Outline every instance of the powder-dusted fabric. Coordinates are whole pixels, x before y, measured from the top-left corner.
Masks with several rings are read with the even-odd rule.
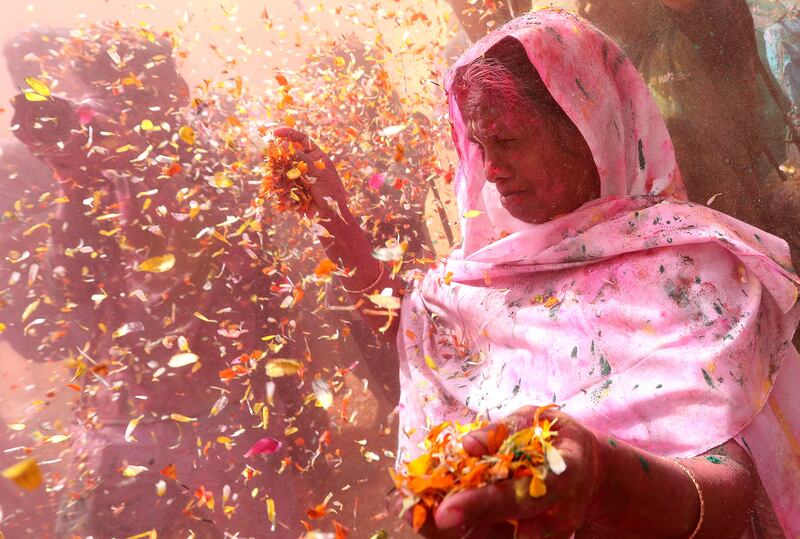
[[[569,214],[537,226],[512,218],[501,206],[496,188],[484,178],[480,149],[469,141],[457,104],[450,100],[450,113],[460,164],[455,186],[462,218],[463,244],[443,264],[416,279],[404,299],[398,343],[401,359],[401,461],[417,454],[427,426],[447,420],[472,421],[478,414],[496,420],[524,405],[561,404],[564,411],[593,429],[669,458],[694,456],[736,437],[750,452],[787,536],[800,535],[800,403],[789,391],[800,370],[800,362],[791,342],[798,318],[798,279],[791,267],[785,242],[723,214],[687,202],[666,127],[639,74],[615,44],[586,22],[566,12],[543,10],[518,19],[475,44],[452,68],[445,81],[449,90],[456,72],[508,35],[520,41],[551,94],[581,132],[593,154],[601,181],[601,197]]]

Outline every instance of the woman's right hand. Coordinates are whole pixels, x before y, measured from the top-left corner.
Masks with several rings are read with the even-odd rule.
[[[275,136],[293,146],[298,160],[303,160],[308,167],[307,175],[315,180],[309,187],[311,202],[305,213],[309,216],[318,215],[325,220],[340,219],[346,222],[349,214],[347,206],[347,195],[341,180],[331,159],[303,132],[287,126],[279,126],[274,129]]]

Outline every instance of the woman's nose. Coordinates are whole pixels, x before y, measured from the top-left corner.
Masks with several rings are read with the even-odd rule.
[[[494,183],[500,179],[507,176],[507,171],[495,157],[491,157],[487,154],[484,158],[484,167],[485,177],[487,181]]]

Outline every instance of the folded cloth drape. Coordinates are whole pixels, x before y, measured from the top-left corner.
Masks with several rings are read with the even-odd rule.
[[[456,72],[508,35],[520,41],[549,91],[583,135],[593,155],[601,180],[601,197],[545,224],[533,225],[515,219],[502,209],[495,186],[484,179],[480,151],[470,140],[451,92],[450,113],[460,163],[455,186],[462,218],[463,245],[436,269],[416,276],[403,302],[398,340],[401,382],[399,460],[416,455],[427,425],[447,420],[472,421],[478,414],[495,420],[524,405],[554,402],[588,426],[658,454],[673,457],[695,456],[734,437],[748,448],[787,536],[800,535],[800,399],[790,391],[800,376],[800,360],[790,341],[798,322],[798,281],[784,241],[707,207],[687,202],[667,129],[638,72],[617,46],[590,24],[569,13],[545,9],[517,19],[472,46],[452,68],[444,81],[449,90]]]

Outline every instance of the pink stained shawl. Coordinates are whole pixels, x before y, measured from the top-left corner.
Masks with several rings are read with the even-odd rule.
[[[436,269],[417,277],[403,301],[398,342],[401,381],[399,461],[415,456],[428,426],[447,420],[472,421],[478,414],[496,420],[524,405],[558,402],[564,411],[596,430],[669,458],[695,456],[734,438],[749,450],[787,536],[800,536],[800,398],[790,390],[800,378],[800,359],[791,342],[800,314],[797,304],[799,279],[791,268],[786,242],[728,216],[686,201],[671,142],[661,116],[636,68],[610,39],[582,19],[560,10],[542,10],[518,19],[476,43],[449,71],[444,84],[449,91],[455,72],[507,35],[519,39],[551,94],[582,133],[591,150],[601,178],[601,198],[540,226],[521,222],[502,210],[495,186],[485,181],[479,149],[469,141],[457,105],[450,99],[450,115],[460,162],[455,188],[462,217],[463,245]]]

